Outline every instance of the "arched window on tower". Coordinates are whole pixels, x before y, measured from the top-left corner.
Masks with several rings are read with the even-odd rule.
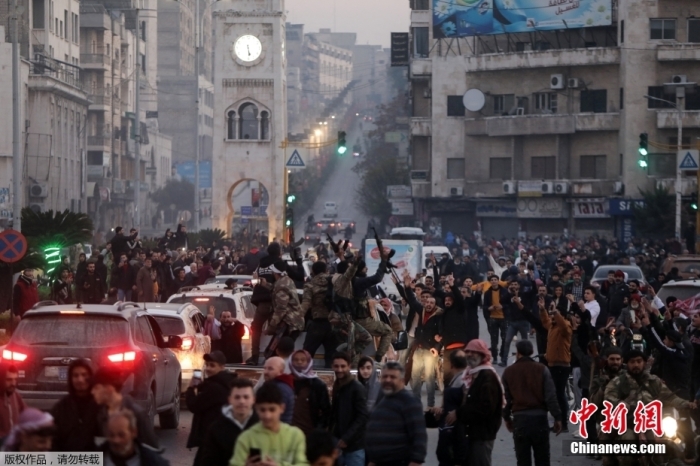
[[[266,140],[270,139],[270,133],[269,129],[270,123],[269,118],[269,114],[266,110],[261,112],[260,128],[260,140]]]
[[[258,109],[253,103],[245,103],[239,108],[240,120],[240,139],[248,140],[251,139],[255,140],[258,139],[259,128],[258,115]]]
[[[227,128],[228,140],[232,140],[236,139],[236,111],[229,111],[227,117]]]

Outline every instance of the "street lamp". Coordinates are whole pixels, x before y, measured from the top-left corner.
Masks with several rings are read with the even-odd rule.
[[[677,136],[677,150],[679,153],[682,149],[683,117],[683,108],[681,103],[685,96],[685,87],[682,85],[675,86],[676,102],[648,95],[644,95],[645,98],[662,102],[669,104],[677,110],[677,127],[678,131]],[[676,175],[675,192],[676,196],[675,221],[675,238],[681,240],[681,215],[682,193],[682,173],[677,160],[676,162]]]

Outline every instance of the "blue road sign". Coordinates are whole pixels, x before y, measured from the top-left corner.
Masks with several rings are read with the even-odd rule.
[[[286,164],[287,167],[295,167],[299,168],[301,167],[305,167],[305,165],[298,151],[295,149]]]

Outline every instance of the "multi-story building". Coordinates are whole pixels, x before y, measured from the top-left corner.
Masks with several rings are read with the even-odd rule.
[[[24,161],[23,204],[37,210],[65,210],[86,211],[86,191],[83,177],[86,153],[85,127],[87,114],[88,99],[81,82],[79,31],[79,2],[75,0],[37,0],[25,4],[19,20],[19,37],[21,58],[30,65],[26,85],[21,88],[24,105],[22,111],[24,118],[22,148]],[[0,8],[0,23],[9,24],[9,3]],[[12,67],[9,54],[3,57],[3,67],[9,71]],[[2,123],[10,126],[11,133],[12,118],[6,118]],[[3,35],[6,42],[10,40],[9,31],[5,30]]]
[[[617,217],[621,197],[640,198],[639,190],[676,176],[677,118],[674,106],[676,88],[684,88],[687,95],[679,101],[683,116],[683,144],[689,144],[700,135],[700,94],[694,92],[700,74],[700,3],[684,0],[661,2],[622,0],[594,3],[603,16],[586,16],[585,21],[599,26],[462,37],[438,38],[454,32],[454,22],[434,29],[430,1],[412,0],[410,77],[413,114],[411,120],[412,184],[417,216],[442,222],[442,232],[468,233],[480,230],[484,236],[512,237],[525,230],[528,234],[572,232],[583,235],[592,232],[631,235],[629,218]],[[638,167],[639,133],[648,133],[651,144],[648,170]],[[698,189],[690,178],[682,184],[687,191]],[[581,14],[595,2],[580,1]],[[435,17],[454,13],[443,8]]]

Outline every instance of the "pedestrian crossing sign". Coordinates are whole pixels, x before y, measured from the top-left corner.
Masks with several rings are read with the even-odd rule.
[[[677,158],[679,161],[678,168],[682,171],[691,171],[698,170],[699,167],[698,162],[698,150],[685,150],[683,151],[679,151]]]
[[[288,167],[298,168],[305,167],[305,165],[298,151],[298,150],[295,149],[286,164],[287,168]]]

